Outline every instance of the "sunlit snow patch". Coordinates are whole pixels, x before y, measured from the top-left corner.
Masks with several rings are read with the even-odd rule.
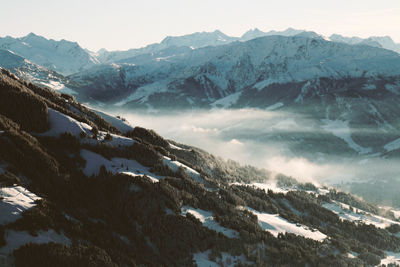
[[[192,207],[188,206],[183,206],[181,209],[182,215],[186,215],[188,212],[198,219],[202,222],[203,226],[216,231],[216,232],[220,232],[224,234],[226,236],[230,238],[239,238],[239,234],[237,231],[230,229],[224,227],[217,223],[212,215],[212,213],[201,209],[196,209]]]
[[[164,177],[153,174],[148,170],[150,169],[146,167],[134,160],[122,158],[113,158],[109,160],[98,154],[84,149],[80,152],[82,157],[86,161],[86,165],[83,171],[85,175],[89,176],[94,175],[98,175],[101,166],[104,165],[107,171],[109,171],[115,174],[118,173],[122,173],[134,176],[146,175],[154,182]]]
[[[285,232],[291,233],[319,241],[321,241],[328,237],[319,231],[315,229],[310,229],[306,226],[298,224],[292,223],[281,217],[277,214],[271,214],[263,212],[259,212],[253,209],[247,207],[248,210],[257,215],[260,227],[264,230],[268,231],[276,237],[277,237],[279,233],[287,233]]]
[[[50,130],[44,133],[43,135],[48,136],[53,136],[58,137],[65,132],[69,132],[75,136],[80,136],[81,132],[85,132],[86,134],[90,135],[92,127],[86,123],[80,122],[58,111],[49,108],[48,113],[50,124]]]
[[[94,112],[101,116],[108,122],[113,126],[119,130],[120,132],[125,133],[129,132],[134,130],[134,127],[133,127],[125,120],[114,116],[102,111],[92,109]]]
[[[186,150],[188,149],[184,149],[182,148],[177,146],[170,143],[169,142],[169,147],[176,150]]]
[[[58,137],[62,134],[67,132],[79,138],[83,143],[96,144],[100,142],[113,146],[129,146],[136,142],[132,139],[114,134],[110,134],[112,140],[105,140],[107,133],[103,131],[99,131],[98,135],[96,140],[90,137],[93,135],[91,131],[92,127],[86,123],[80,122],[73,118],[58,111],[49,108],[48,112],[50,124],[50,130],[40,135]],[[82,131],[87,135],[87,138],[80,138]]]
[[[385,251],[386,255],[387,255],[386,258],[382,259],[380,264],[383,265],[383,264],[387,266],[390,264],[395,264],[400,265],[400,253],[397,253],[389,251]]]
[[[125,146],[130,146],[134,144],[135,142],[133,139],[126,137],[110,133],[111,139],[112,140],[106,140],[107,132],[101,131],[99,131],[96,139],[94,139],[90,136],[87,137],[81,140],[82,143],[86,143],[95,145],[99,143],[105,144],[116,147]]]
[[[30,209],[36,205],[33,201],[40,199],[40,198],[23,187],[19,186],[13,187],[6,187],[0,188],[0,225],[9,223],[14,221],[20,218],[22,213],[26,210]]]
[[[201,177],[199,173],[191,168],[177,161],[172,161],[171,158],[164,156],[163,157],[163,164],[168,166],[173,170],[171,171],[177,172],[180,167],[184,169],[187,175],[188,175],[196,181],[199,182],[204,182]]]

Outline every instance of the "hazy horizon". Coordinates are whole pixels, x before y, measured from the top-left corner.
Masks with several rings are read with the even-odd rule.
[[[371,1],[354,1],[350,2],[342,0],[331,3],[310,0],[299,2],[287,1],[272,2],[257,0],[253,0],[251,4],[243,1],[232,1],[222,0],[217,2],[208,0],[200,2],[175,0],[166,2],[154,0],[148,1],[133,1],[121,0],[112,2],[91,0],[83,2],[74,0],[66,2],[48,0],[36,1],[18,0],[2,4],[3,13],[0,19],[1,24],[5,26],[0,33],[1,37],[8,36],[18,37],[25,36],[31,32],[50,39],[59,40],[63,39],[77,42],[83,47],[93,51],[97,51],[102,48],[109,50],[123,50],[142,47],[152,43],[157,43],[168,36],[177,36],[204,31],[211,32],[217,29],[230,36],[240,36],[249,29],[257,28],[263,31],[275,30],[280,31],[290,27],[303,30],[314,31],[325,36],[335,33],[350,37],[389,36],[396,42],[400,43],[400,2],[395,0]]]

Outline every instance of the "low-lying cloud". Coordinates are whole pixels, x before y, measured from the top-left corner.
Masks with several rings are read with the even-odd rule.
[[[303,181],[325,181],[331,184],[349,180],[376,179],[380,177],[397,177],[400,172],[400,164],[395,160],[388,160],[359,156],[345,157],[327,153],[323,154],[315,153],[304,153],[300,150],[293,152],[291,148],[291,138],[295,138],[303,133],[328,133],[324,129],[316,127],[312,122],[308,123],[306,119],[301,118],[296,114],[291,114],[272,111],[265,111],[249,109],[225,110],[195,111],[167,114],[153,114],[142,112],[113,112],[126,118],[131,124],[152,129],[167,138],[181,143],[201,148],[225,159],[232,159],[242,164],[247,164],[292,176]],[[282,134],[284,138],[280,142],[278,137]],[[276,137],[269,140],[270,135]]]

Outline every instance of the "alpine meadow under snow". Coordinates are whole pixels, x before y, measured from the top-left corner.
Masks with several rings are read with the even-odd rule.
[[[57,41],[33,34],[18,38],[8,36],[0,38],[0,266],[296,266],[398,266],[400,262],[400,129],[400,46],[389,37],[347,37],[336,34],[326,37],[314,32],[290,28],[284,31],[249,30],[240,37],[228,36],[219,30],[167,37],[159,43],[124,51],[90,51],[68,40]]]

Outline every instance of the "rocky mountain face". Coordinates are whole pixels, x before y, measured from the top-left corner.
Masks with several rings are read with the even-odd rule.
[[[138,265],[155,266],[255,266],[276,265],[297,266],[301,265],[358,266],[394,263],[399,257],[400,241],[398,235],[400,224],[391,210],[384,210],[350,195],[330,188],[300,183],[293,178],[282,175],[273,176],[269,171],[241,165],[232,161],[225,161],[199,149],[167,140],[151,130],[130,126],[121,119],[107,115],[104,119],[69,96],[22,81],[8,71],[0,69],[0,262],[2,266],[134,266]]]
[[[306,81],[317,78],[343,79],[347,77],[376,77],[380,75],[387,77],[399,75],[400,55],[394,52],[369,46],[355,46],[327,41],[319,39],[297,36],[293,37],[273,36],[268,36],[244,42],[237,42],[222,46],[206,47],[194,50],[183,48],[166,49],[157,53],[145,54],[127,59],[118,64],[101,65],[97,67],[68,77],[73,81],[77,82],[83,97],[93,98],[99,101],[120,106],[148,106],[167,107],[172,105],[176,107],[199,107],[206,106],[222,98],[241,91],[248,87],[264,87],[272,83],[283,84]]]

